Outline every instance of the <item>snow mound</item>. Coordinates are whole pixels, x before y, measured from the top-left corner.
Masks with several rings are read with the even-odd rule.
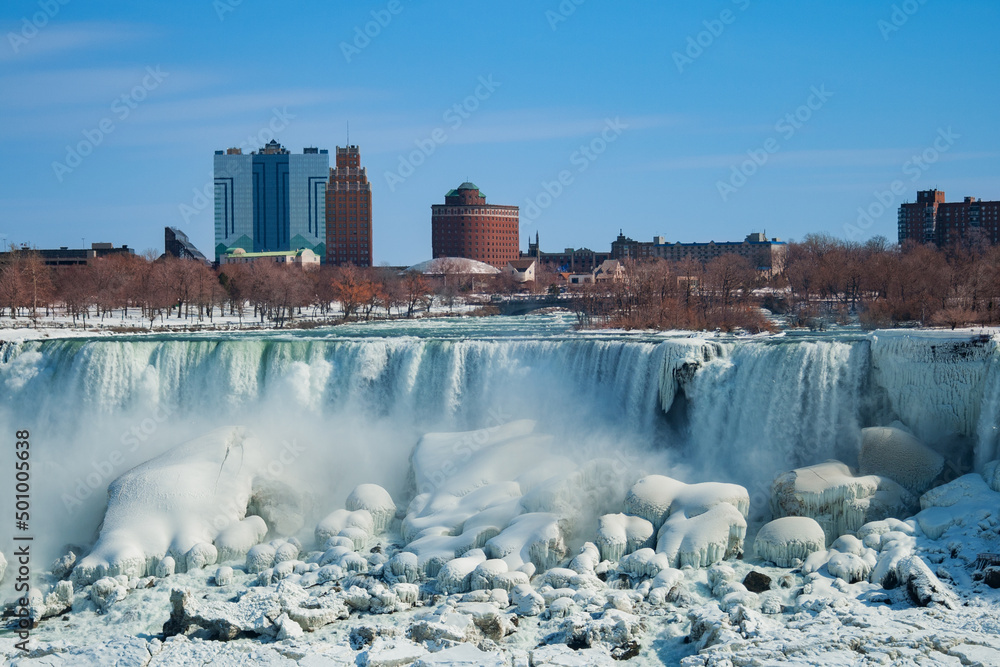
[[[110,484],[108,504],[99,538],[90,552],[76,564],[72,574],[75,583],[85,585],[103,577],[124,574],[130,577],[138,577],[155,570],[156,563],[169,554],[180,565],[187,565],[187,555],[197,544],[211,545],[223,530],[243,520],[251,496],[255,466],[253,462],[258,444],[243,428],[225,427],[178,446],[123,474]]]
[[[847,465],[838,461],[831,460],[820,464],[797,469],[778,475],[772,484],[771,508],[775,517],[808,517],[816,520],[822,527],[824,533],[832,538],[855,531],[866,523],[895,516],[909,516],[917,507],[917,498],[893,480],[875,475],[857,477]]]
[[[388,492],[379,485],[367,483],[356,487],[347,498],[345,506],[348,511],[367,510],[372,517],[374,534],[379,534],[386,530],[396,512],[396,506]]]
[[[871,427],[862,429],[862,442],[859,457],[859,470],[862,475],[877,475],[889,478],[898,483],[914,495],[919,495],[928,489],[944,468],[944,458],[918,440],[909,432],[897,427]]]
[[[817,521],[808,517],[783,517],[765,524],[758,532],[754,541],[755,557],[761,560],[771,562],[780,567],[796,567],[811,554],[825,549],[826,539],[823,529]]]
[[[325,544],[330,538],[338,536],[349,538],[356,549],[363,549],[375,533],[375,524],[371,514],[366,508],[353,511],[345,509],[338,509],[329,514],[317,524],[314,533],[317,544]]]

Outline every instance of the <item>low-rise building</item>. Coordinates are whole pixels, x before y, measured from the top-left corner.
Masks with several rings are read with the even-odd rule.
[[[787,243],[777,238],[768,239],[764,233],[751,233],[741,242],[722,242],[668,243],[663,236],[655,236],[651,242],[636,241],[625,236],[620,232],[619,236],[612,244],[612,258],[622,261],[627,260],[637,261],[654,258],[661,258],[671,262],[694,260],[705,263],[726,254],[734,254],[746,257],[759,272],[769,276],[783,272],[787,253]]]
[[[620,282],[624,280],[626,271],[623,264],[617,260],[606,260],[598,267],[594,270],[593,274],[594,282],[598,283],[611,282]]]
[[[521,283],[534,282],[536,278],[537,262],[535,259],[520,259],[508,261],[503,271],[504,274],[512,277],[516,282]]]
[[[66,246],[55,249],[33,249],[26,245],[13,252],[33,252],[41,258],[46,266],[57,268],[73,266],[83,266],[93,263],[96,259],[117,255],[135,255],[134,250],[125,245],[116,248],[110,243],[92,243],[91,249],[74,249]],[[10,258],[11,252],[1,252],[0,257],[0,264]]]
[[[272,262],[280,264],[297,266],[306,269],[319,268],[321,260],[319,255],[307,248],[290,251],[248,252],[241,248],[235,248],[228,251],[220,257],[220,264],[231,264],[265,262]]]

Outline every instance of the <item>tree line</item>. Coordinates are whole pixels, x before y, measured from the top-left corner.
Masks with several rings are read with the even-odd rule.
[[[917,244],[893,245],[880,236],[862,244],[811,234],[800,242],[788,243],[783,271],[765,276],[745,258],[729,253],[707,262],[652,260],[625,263],[619,280],[589,285],[563,285],[551,267],[540,267],[535,282],[520,285],[508,275],[471,276],[449,271],[435,278],[391,268],[323,267],[312,271],[268,262],[229,264],[214,268],[198,261],[145,255],[110,255],[80,266],[52,268],[34,251],[14,248],[0,264],[0,316],[35,319],[63,315],[84,326],[93,318],[143,318],[151,328],[156,321],[176,317],[210,322],[223,315],[281,326],[306,314],[315,319],[371,319],[377,317],[415,317],[436,302],[451,307],[461,295],[511,295],[523,290],[541,293],[573,292],[570,303],[582,326],[665,329],[766,331],[776,328],[768,312],[785,316],[792,325],[821,328],[830,322],[857,322],[868,328],[920,325],[960,326],[1000,324],[1000,247],[974,240],[946,248]]]
[[[843,324],[856,321],[869,329],[917,325],[959,326],[1000,324],[1000,247],[974,238],[946,248],[914,243],[890,245],[884,237],[876,237],[863,244],[815,233],[788,245],[783,270],[775,275],[763,275],[745,258],[730,253],[704,263],[694,261],[670,262],[660,259],[625,263],[625,278],[620,282],[586,287],[577,306],[578,317],[586,324],[629,328],[746,330],[759,331],[775,329],[766,311],[786,316],[792,325],[822,328],[832,321]]]
[[[304,313],[319,318],[335,316],[335,305],[340,305],[339,317],[368,319],[378,316],[413,316],[429,308],[436,290],[424,276],[411,272],[400,273],[387,268],[323,267],[313,271],[269,262],[229,264],[214,268],[198,261],[166,256],[155,260],[153,255],[110,255],[83,265],[54,268],[47,266],[38,253],[25,249],[12,249],[0,267],[0,317],[40,319],[60,315],[70,316],[74,324],[86,324],[90,320],[117,317],[124,321],[138,316],[150,323],[173,317],[211,322],[218,316],[228,315],[280,326]]]

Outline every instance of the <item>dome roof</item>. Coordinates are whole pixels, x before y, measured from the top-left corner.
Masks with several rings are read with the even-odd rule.
[[[500,270],[488,264],[467,258],[446,257],[429,260],[411,266],[407,270],[429,275],[458,274],[464,275],[473,274],[486,274],[491,275],[500,273]]]
[[[464,182],[459,186],[458,186],[457,190],[480,190],[474,183],[466,181],[468,182]]]

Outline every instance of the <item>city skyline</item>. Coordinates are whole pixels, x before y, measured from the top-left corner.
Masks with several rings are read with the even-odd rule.
[[[895,241],[897,206],[929,188],[1000,201],[1000,131],[991,117],[997,93],[988,85],[1000,60],[1000,45],[963,37],[970,25],[990,24],[1000,13],[992,3],[850,2],[822,8],[740,0],[679,7],[573,1],[480,5],[474,31],[467,15],[442,2],[411,5],[400,0],[345,7],[311,3],[297,13],[230,0],[137,7],[118,1],[94,7],[56,1],[10,3],[0,10],[3,140],[18,159],[4,161],[0,238],[44,247],[75,246],[81,238],[159,249],[164,227],[178,227],[204,252],[213,248],[213,151],[235,145],[248,154],[274,139],[296,154],[306,147],[361,146],[372,187],[374,264],[409,265],[432,256],[428,208],[456,183],[471,179],[496,201],[521,207],[519,249],[539,230],[544,251],[583,246],[602,249],[620,226],[639,240],[661,235],[671,242],[738,240],[752,230],[793,240],[815,231],[860,241],[877,234]],[[267,59],[255,50],[249,33],[295,36]]]

